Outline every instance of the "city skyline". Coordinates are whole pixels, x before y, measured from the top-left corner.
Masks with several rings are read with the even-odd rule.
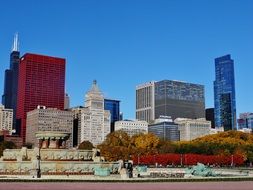
[[[243,112],[252,112],[253,105],[250,101],[252,91],[247,85],[250,80],[253,56],[251,52],[253,48],[253,27],[252,23],[253,15],[252,10],[253,2],[246,1],[215,1],[211,2],[205,1],[158,1],[158,4],[153,1],[131,1],[125,2],[109,1],[105,2],[79,1],[72,4],[62,0],[59,6],[57,1],[53,2],[46,1],[37,3],[32,1],[20,2],[0,2],[0,17],[2,25],[0,35],[0,70],[1,74],[0,83],[0,93],[3,94],[4,72],[9,66],[9,57],[13,39],[13,34],[18,31],[20,38],[20,48],[21,56],[28,52],[66,58],[66,91],[70,97],[71,106],[83,105],[83,98],[93,78],[99,81],[99,86],[107,98],[121,100],[121,110],[126,118],[135,118],[135,87],[139,84],[154,80],[158,81],[163,79],[178,80],[205,85],[206,107],[214,107],[213,96],[213,82],[215,78],[215,70],[214,59],[230,53],[235,63],[235,74],[237,110],[237,116]],[[41,14],[37,15],[36,12],[41,10]],[[25,11],[28,15],[21,15]],[[186,6],[180,6],[183,2]]]

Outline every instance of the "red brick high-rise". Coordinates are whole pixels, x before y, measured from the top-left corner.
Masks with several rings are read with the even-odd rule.
[[[42,105],[47,107],[56,108],[63,110],[64,108],[65,79],[65,60],[66,59],[28,53],[21,57],[19,68],[18,90],[17,101],[17,124],[20,128],[20,134],[25,144],[26,134],[26,122],[27,112],[35,109],[38,105]]]

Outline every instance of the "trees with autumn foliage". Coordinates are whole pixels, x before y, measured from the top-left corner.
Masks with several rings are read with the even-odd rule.
[[[83,142],[79,144],[78,149],[87,150],[92,150],[94,148],[93,144],[89,141],[83,141]]]
[[[99,150],[100,149],[101,153],[105,158],[105,159],[109,161],[113,161],[122,159],[127,160],[125,159],[130,159],[134,156],[138,154],[145,155],[157,153],[157,146],[159,142],[159,138],[153,134],[147,133],[149,134],[144,134],[134,135],[133,137],[129,137],[126,132],[120,130],[111,133],[107,135],[106,139],[102,144],[98,145]]]
[[[123,131],[117,131],[108,135],[106,139],[98,148],[100,148],[102,156],[104,156],[106,160],[111,161],[122,159],[132,159],[136,160],[138,158],[139,162],[143,163],[147,162],[151,164],[157,163],[166,164],[177,164],[182,161],[186,164],[191,164],[199,161],[203,163],[227,165],[232,162],[232,158],[236,164],[240,165],[243,163],[253,163],[253,134],[249,134],[236,131],[229,131],[203,137],[190,141],[183,141],[177,142],[165,141],[152,134],[141,134],[130,137]]]
[[[253,134],[249,134],[241,132],[235,131],[226,131],[228,132],[224,132],[212,135],[208,135],[188,142],[178,142],[174,143],[176,148],[175,153],[184,153],[182,154],[189,153],[203,154],[210,155],[229,155],[238,154],[242,155],[245,159],[250,158],[251,154],[253,150]]]
[[[113,132],[107,135],[106,139],[105,140],[102,144],[98,145],[99,150],[100,148],[101,155],[105,157],[106,160],[110,161],[114,161],[122,159],[129,159],[130,151],[131,150],[129,144],[130,146],[130,137],[125,132],[120,130],[120,131]]]

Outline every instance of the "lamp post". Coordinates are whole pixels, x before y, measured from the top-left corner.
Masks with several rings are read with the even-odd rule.
[[[40,151],[41,147],[40,146],[41,146],[39,142],[39,153],[40,154],[36,156],[37,158],[37,165],[36,169],[37,173],[37,178],[41,178],[41,173],[40,164],[41,158]]]
[[[231,167],[233,167],[234,163],[234,156],[232,154],[231,159]]]
[[[154,164],[157,169],[157,167],[158,165],[156,161],[156,155],[154,154],[153,156],[154,160]]]
[[[180,157],[180,162],[182,168],[183,165],[183,154],[181,152]]]

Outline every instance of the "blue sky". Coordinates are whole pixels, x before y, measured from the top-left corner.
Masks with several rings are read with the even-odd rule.
[[[139,84],[153,80],[171,79],[197,83],[205,85],[206,107],[213,107],[214,58],[230,53],[235,62],[237,115],[242,112],[253,112],[252,89],[253,55],[253,0],[247,0],[119,0],[22,0],[0,1],[0,94],[3,93],[4,70],[9,67],[9,56],[13,39],[14,33],[18,31],[20,38],[20,50],[22,55],[27,52],[36,53],[66,58],[67,62],[66,77],[66,90],[70,96],[72,106],[84,105],[84,95],[90,87],[93,79],[97,80],[100,87],[106,97],[121,100],[121,110],[124,114],[124,118],[130,119],[135,117],[135,86]]]

